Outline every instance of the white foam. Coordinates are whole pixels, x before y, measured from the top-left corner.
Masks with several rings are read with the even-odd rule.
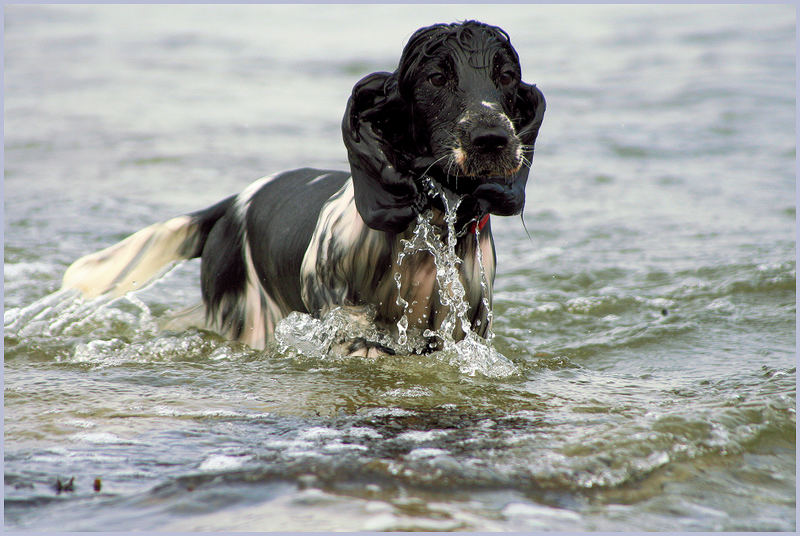
[[[362,438],[379,439],[383,438],[382,434],[370,428],[364,427],[354,427],[347,430],[347,434],[352,437]]]
[[[298,434],[298,438],[302,440],[326,440],[341,437],[342,433],[338,430],[325,427],[312,427],[302,431]]]
[[[322,448],[322,452],[328,454],[333,453],[337,453],[356,450],[359,451],[365,451],[369,449],[367,447],[362,445],[349,443],[343,443],[338,439],[331,442],[325,444]]]
[[[400,388],[391,390],[386,392],[385,396],[389,397],[404,398],[415,398],[431,396],[433,392],[425,387],[415,386],[410,388],[404,389]]]
[[[72,436],[74,440],[96,444],[114,445],[115,444],[134,444],[138,442],[126,439],[125,439],[115,434],[108,432],[82,432]]]
[[[215,454],[205,459],[198,468],[201,471],[219,471],[235,469],[243,466],[250,458],[241,456],[234,456]]]
[[[398,435],[395,439],[408,441],[419,442],[429,441],[440,437],[447,434],[447,432],[443,430],[428,430],[426,431],[409,431]]]
[[[405,455],[406,459],[413,460],[425,459],[432,458],[449,455],[449,452],[445,450],[437,448],[416,448],[411,451]]]

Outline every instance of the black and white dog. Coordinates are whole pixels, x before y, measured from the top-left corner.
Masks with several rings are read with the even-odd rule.
[[[441,225],[443,205],[422,183],[430,180],[461,197],[456,223],[460,275],[469,307],[467,315],[473,331],[485,336],[495,270],[495,256],[488,215],[518,215],[524,207],[526,182],[545,108],[545,98],[535,86],[522,82],[519,58],[504,30],[475,21],[453,24],[438,24],[415,31],[404,49],[396,72],[371,73],[355,85],[343,119],[342,129],[351,172],[305,169],[283,172],[256,181],[242,192],[206,209],[149,226],[112,247],[77,260],[65,273],[62,287],[77,289],[87,296],[119,296],[144,286],[175,261],[200,257],[206,327],[260,349],[272,339],[277,322],[294,310],[321,316],[337,307],[372,307],[375,323],[392,332],[403,312],[397,297],[415,305],[408,315],[409,327],[438,329],[447,311],[441,304],[432,256],[421,252],[397,264],[402,239],[410,237],[420,213],[430,210]],[[481,285],[479,257],[490,285]],[[350,350],[369,352],[364,343]]]

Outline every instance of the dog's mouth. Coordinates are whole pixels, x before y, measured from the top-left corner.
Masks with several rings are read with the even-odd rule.
[[[472,222],[490,213],[505,215],[517,213],[519,209],[517,183],[529,157],[524,153],[522,143],[512,131],[505,142],[489,149],[478,147],[467,143],[439,150],[437,156],[427,157],[429,162],[423,176],[433,181],[438,187],[424,189],[430,202],[441,210],[445,209],[440,199],[442,190],[461,198],[461,203],[458,209],[457,225],[462,235]]]
[[[506,185],[511,183],[515,175],[523,165],[524,161],[520,142],[515,139],[501,150],[493,151],[482,151],[469,147],[457,146],[449,150],[449,154],[440,159],[438,166],[440,173],[435,179],[442,182],[456,193],[467,194],[480,184],[491,183]]]
[[[484,182],[509,182],[513,176],[522,167],[522,160],[521,156],[513,155],[502,155],[489,159],[482,157],[467,160],[462,164],[458,166],[457,175]]]

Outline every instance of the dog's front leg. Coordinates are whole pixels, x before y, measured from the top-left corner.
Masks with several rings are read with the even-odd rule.
[[[395,351],[389,346],[391,337],[388,331],[376,325],[374,307],[364,306],[337,306],[323,317],[323,322],[337,330],[337,334],[329,350],[338,355],[369,357],[370,358],[388,355],[396,355]]]

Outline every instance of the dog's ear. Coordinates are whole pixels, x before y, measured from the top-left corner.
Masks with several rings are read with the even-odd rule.
[[[404,150],[409,144],[411,125],[410,111],[398,90],[396,77],[394,73],[378,72],[367,76],[356,84],[348,101],[342,124],[343,139],[347,150],[353,181],[356,207],[365,223],[371,228],[391,232],[402,232],[428,202],[426,196],[420,192],[411,173],[414,155],[411,150]]]
[[[546,102],[543,94],[536,86],[520,82],[516,97],[516,105],[519,115],[519,119],[516,126],[518,135],[525,146],[533,148],[543,119],[546,107]]]

